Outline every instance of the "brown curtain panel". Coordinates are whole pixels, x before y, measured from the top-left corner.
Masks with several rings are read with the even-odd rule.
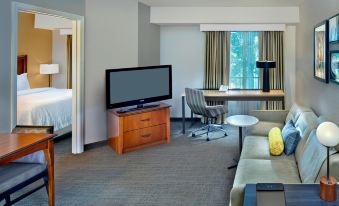
[[[67,35],[67,87],[68,89],[72,89],[72,35]]]
[[[228,85],[229,81],[229,65],[230,59],[229,61],[230,41],[230,32],[220,31],[212,32],[206,32],[205,60],[204,85],[204,89],[218,89],[222,85]],[[224,105],[224,102],[207,101],[207,105]],[[219,123],[223,122],[221,120],[225,117],[221,117],[218,121]],[[227,107],[226,103],[224,107]]]
[[[205,68],[204,89],[219,89],[220,85],[228,85],[229,77],[229,65],[230,59],[229,61],[230,41],[230,32],[218,31],[216,32],[206,32],[206,41],[205,64]]]
[[[259,50],[260,60],[271,60],[276,61],[276,68],[270,70],[270,89],[275,89],[284,90],[284,66],[283,61],[284,63],[283,46],[283,31],[265,31],[260,33],[260,45]],[[279,110],[283,108],[281,102],[273,101],[269,101],[263,103],[262,107],[271,110]]]

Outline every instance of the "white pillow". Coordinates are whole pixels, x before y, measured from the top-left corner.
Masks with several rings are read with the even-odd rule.
[[[27,73],[23,73],[23,74],[17,76],[17,91],[25,90],[30,89],[30,87],[27,77]]]

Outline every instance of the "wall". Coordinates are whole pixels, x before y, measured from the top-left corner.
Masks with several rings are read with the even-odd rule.
[[[184,92],[185,87],[202,88],[203,86],[204,72],[205,37],[204,33],[199,31],[199,26],[161,26],[161,44],[160,48],[161,60],[161,64],[173,64],[173,99],[167,102],[172,105],[171,112],[171,117],[181,117],[181,96]],[[286,108],[289,108],[291,104],[295,101],[295,32],[296,28],[292,25],[287,26],[284,34],[285,70],[285,82],[286,104]],[[190,117],[190,110],[186,104],[186,117]]]
[[[173,99],[166,102],[172,105],[171,112],[171,117],[181,117],[181,96],[184,92],[184,87],[203,88],[204,66],[205,40],[204,33],[200,32],[199,25],[194,26],[161,26],[160,51],[160,64],[172,64],[173,68]],[[190,116],[190,111],[186,104],[186,116]]]
[[[150,23],[150,7],[144,4],[140,3],[138,5],[138,62],[139,66],[143,66],[158,65],[160,64],[160,26]]]
[[[18,55],[27,55],[28,60],[27,65],[27,70],[28,78],[31,88],[44,87],[48,87],[49,83],[48,75],[40,75],[40,64],[48,64],[52,62],[52,33],[50,30],[40,29],[35,29],[34,26],[35,15],[30,13],[26,13],[20,12],[18,18]]]
[[[258,23],[265,23],[269,24],[274,23],[295,23],[299,22],[299,7],[268,7],[262,6],[248,7],[237,7],[233,6],[227,7],[222,7],[217,7],[151,7],[151,23],[162,24],[199,24],[203,23],[210,24],[212,23],[217,24],[237,23],[241,24]]]
[[[85,144],[99,141],[107,139],[106,122],[105,93],[105,69],[124,67],[133,67],[138,65],[138,4],[137,0],[86,0],[86,5],[85,52],[85,116]]]
[[[285,105],[286,109],[289,109],[294,102],[296,102],[296,76],[296,26],[294,25],[288,25],[284,33],[284,75],[285,97]]]
[[[300,6],[300,18],[301,22],[297,28],[297,52],[296,89],[297,102],[313,108],[318,115],[323,115],[339,124],[339,85],[333,84],[335,83],[326,84],[313,78],[313,29],[316,24],[338,13],[339,9],[339,5],[338,0],[324,0],[320,1],[316,0],[307,0]]]
[[[67,87],[67,35],[60,35],[60,34],[59,30],[55,30],[53,31],[52,40],[52,63],[57,64],[59,64],[59,73],[57,74],[53,74],[52,77],[52,87],[66,89]]]
[[[11,87],[15,87],[15,83],[11,84],[11,41],[12,37],[11,30],[11,4],[14,0],[2,0],[0,3],[0,23],[1,27],[0,38],[0,100],[0,114],[1,118],[0,125],[0,132],[8,132],[11,130],[10,126],[11,118],[11,105],[15,105],[11,100],[10,91],[11,93]],[[38,6],[67,12],[85,16],[85,4],[84,0],[57,0],[59,1],[51,0],[16,0],[14,1]]]

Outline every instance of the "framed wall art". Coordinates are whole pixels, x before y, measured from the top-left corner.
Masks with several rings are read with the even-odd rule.
[[[333,50],[335,51],[331,51],[329,56],[330,62],[330,77],[331,81],[336,83],[339,84],[339,50]]]
[[[336,14],[338,15],[332,17],[332,18],[329,19],[329,42],[335,42],[339,41],[339,14]]]
[[[315,26],[314,31],[314,77],[319,80],[328,83],[329,81],[329,75],[327,63],[328,39],[328,21],[324,21],[319,24]]]

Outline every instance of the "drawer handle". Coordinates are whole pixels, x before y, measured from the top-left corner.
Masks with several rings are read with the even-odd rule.
[[[140,136],[142,137],[150,137],[151,135],[151,133],[146,134]]]
[[[150,121],[150,118],[146,118],[148,119],[141,119],[140,121],[144,122],[145,121]]]

